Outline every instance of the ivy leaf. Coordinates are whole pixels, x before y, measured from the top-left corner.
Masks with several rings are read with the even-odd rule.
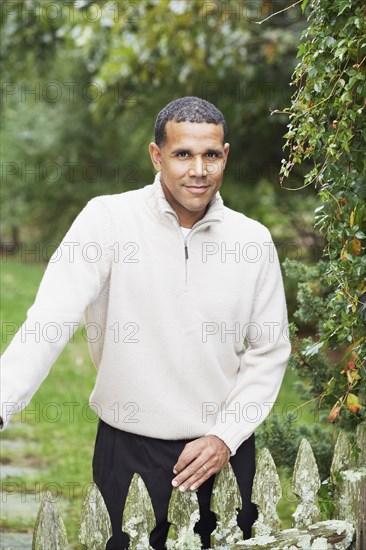
[[[326,421],[328,423],[329,423],[335,420],[338,416],[340,412],[341,408],[339,402],[337,401],[335,405],[333,407]]]
[[[341,15],[346,9],[351,7],[351,5],[352,5],[350,0],[342,2],[339,4],[340,8],[338,12],[338,15]]]
[[[361,253],[362,248],[361,243],[359,239],[355,237],[351,242],[351,248],[352,252],[355,256],[359,256]]]
[[[357,371],[352,371],[348,370],[346,375],[348,380],[349,384],[353,385],[356,382],[361,379],[361,377],[358,373]]]
[[[352,228],[354,224],[354,222],[356,211],[356,206],[351,213],[350,218],[350,227]]]
[[[362,406],[359,402],[358,398],[355,394],[349,393],[347,397],[347,406],[350,411],[357,414]]]
[[[304,13],[306,7],[309,1],[310,0],[303,0],[303,1],[301,5],[302,12]]]

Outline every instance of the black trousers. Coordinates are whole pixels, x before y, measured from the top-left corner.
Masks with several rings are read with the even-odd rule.
[[[130,483],[135,472],[139,473],[143,480],[151,498],[156,518],[156,526],[150,536],[150,544],[156,550],[164,550],[170,524],[167,520],[168,506],[172,491],[173,467],[184,447],[192,439],[176,440],[166,440],[138,435],[117,429],[99,420],[93,459],[93,478],[105,501],[111,519],[113,534],[105,547],[109,550],[124,550],[128,548],[130,538],[122,530],[122,515]],[[237,478],[244,506],[239,512],[237,518],[239,527],[243,530],[245,538],[250,538],[252,525],[257,517],[257,509],[251,502],[252,483],[255,471],[255,447],[253,435],[241,445],[230,461]],[[203,548],[210,548],[210,535],[216,526],[216,518],[214,513],[210,511],[210,501],[214,478],[213,475],[197,489],[200,512],[200,519],[193,530],[201,536]]]

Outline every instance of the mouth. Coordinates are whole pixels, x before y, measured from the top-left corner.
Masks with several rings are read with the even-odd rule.
[[[209,186],[205,185],[207,186],[185,186],[188,190],[195,194],[199,194],[204,193]]]

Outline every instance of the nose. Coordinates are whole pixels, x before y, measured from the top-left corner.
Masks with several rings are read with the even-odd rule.
[[[193,177],[203,177],[207,176],[207,169],[206,164],[201,156],[196,156],[192,161],[189,172],[189,175]]]

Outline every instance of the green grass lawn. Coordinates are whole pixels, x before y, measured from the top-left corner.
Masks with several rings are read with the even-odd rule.
[[[17,455],[14,451],[3,453],[2,462],[25,462],[39,467],[37,477],[26,484],[25,490],[31,493],[41,490],[50,489],[54,497],[63,499],[69,503],[63,514],[70,544],[75,548],[82,548],[77,542],[77,532],[83,496],[92,478],[91,464],[97,423],[97,418],[88,405],[88,399],[94,384],[95,370],[89,355],[86,342],[79,327],[73,342],[69,343],[52,368],[49,375],[36,393],[28,407],[21,413],[14,416],[8,428],[1,437],[8,439],[19,438],[30,443],[38,452],[28,452],[26,457]],[[27,310],[32,304],[46,264],[27,264],[11,259],[1,264],[2,304],[2,327],[7,326],[3,323],[15,323],[19,326],[25,319]],[[276,408],[277,412],[287,412],[301,404],[301,399],[294,389],[296,374],[288,370]],[[295,501],[289,490],[289,479],[283,474],[282,479],[285,495],[279,508],[280,513],[285,521],[285,526],[289,526],[290,513],[295,509]],[[33,524],[14,520],[3,522],[3,528],[11,529],[32,530]],[[313,419],[310,411],[302,408],[298,414],[298,422],[311,423]],[[11,338],[5,331],[2,336],[1,346],[2,352]],[[10,481],[21,484],[22,478],[7,478],[6,483]],[[16,429],[12,430],[12,423],[18,422]]]
[[[89,356],[86,342],[79,327],[73,342],[69,343],[52,368],[49,375],[36,393],[28,407],[19,414],[15,415],[1,437],[8,438],[20,438],[31,441],[37,448],[36,456],[27,456],[26,464],[39,465],[39,472],[35,479],[26,484],[26,491],[31,492],[49,489],[56,499],[62,498],[67,501],[68,505],[64,518],[68,533],[69,541],[75,548],[83,548],[76,544],[77,531],[83,497],[92,478],[91,463],[97,422],[97,418],[88,405],[88,399],[93,387],[95,375],[95,368]],[[25,319],[27,309],[32,305],[40,281],[45,268],[45,264],[26,264],[9,260],[2,264],[1,274],[2,294],[2,324],[11,322],[20,325]],[[2,455],[3,462],[24,463],[24,457],[17,457],[15,452]],[[33,526],[23,522],[9,522],[2,527],[26,530]],[[3,332],[0,349],[4,350],[10,338]],[[20,485],[22,478],[6,478],[6,484],[13,481]],[[12,424],[20,421],[21,425],[12,430]]]

